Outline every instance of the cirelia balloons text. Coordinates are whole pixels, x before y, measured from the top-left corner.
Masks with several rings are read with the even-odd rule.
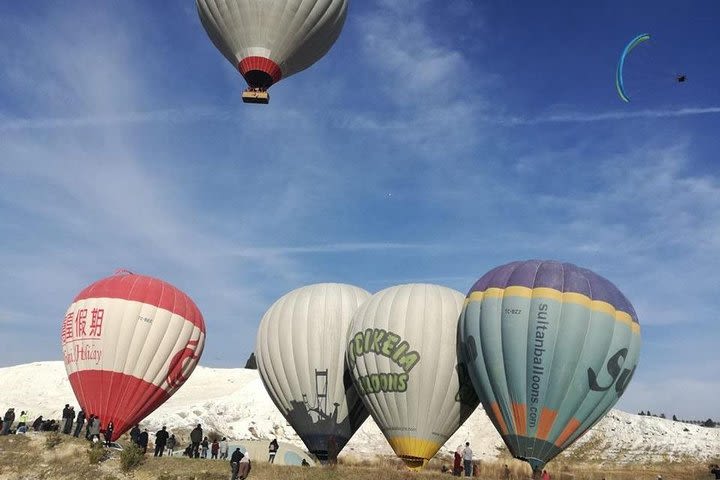
[[[352,376],[366,406],[397,455],[412,469],[423,468],[476,408],[479,402],[463,364],[458,363],[457,346],[457,326],[464,299],[462,293],[442,286],[427,284],[410,284],[390,287],[375,294],[359,308],[353,317],[347,350],[347,357]]]

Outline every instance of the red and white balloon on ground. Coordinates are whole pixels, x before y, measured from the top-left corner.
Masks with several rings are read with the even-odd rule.
[[[188,378],[198,363],[204,347],[206,331],[202,315],[195,303],[183,292],[163,280],[124,271],[94,283],[81,291],[75,298],[66,313],[61,330],[61,338],[64,360],[70,382],[79,404],[88,417],[92,414],[99,416],[103,430],[110,420],[114,422],[113,439],[117,438],[156,409],[178,390]]]

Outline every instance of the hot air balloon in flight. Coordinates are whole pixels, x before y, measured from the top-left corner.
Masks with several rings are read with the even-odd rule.
[[[623,394],[636,369],[640,348],[640,328],[636,314],[630,302],[610,281],[590,271],[568,263],[532,260],[510,263],[493,269],[478,280],[468,293],[460,321],[458,335],[462,345],[461,356],[467,364],[473,383],[487,413],[513,455],[530,463],[537,479],[545,464],[570,445],[604,416]]]
[[[98,416],[103,429],[111,420],[114,424],[113,441],[156,409],[178,390],[192,373],[202,353],[205,340],[205,327],[202,315],[196,305],[186,294],[164,281],[150,277],[121,271],[116,274],[98,281],[84,289],[76,296],[66,313],[61,330],[61,339],[65,365],[71,385],[79,404],[86,413]]]
[[[197,11],[203,26],[214,45],[234,67],[238,69],[248,83],[248,88],[243,94],[243,101],[247,103],[268,103],[269,97],[267,90],[274,84],[311,66],[327,53],[340,35],[347,14],[348,0],[196,0]]]
[[[442,286],[426,284],[407,284],[388,288],[377,293],[359,308],[353,318],[350,330],[347,358],[353,378],[367,408],[397,455],[412,469],[422,469],[475,409],[479,403],[464,365],[458,363],[457,342],[457,329],[464,298],[462,293]]]
[[[262,318],[257,335],[255,352],[258,372],[272,400],[309,449],[321,462],[334,461],[339,453],[368,415],[352,383],[345,365],[345,350],[348,329],[353,313],[370,296],[369,292],[351,285],[326,283],[301,287],[284,295],[271,306]]]

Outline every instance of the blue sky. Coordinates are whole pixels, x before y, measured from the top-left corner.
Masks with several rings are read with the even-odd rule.
[[[203,311],[208,329],[204,366],[242,367],[252,349],[260,317],[276,298],[300,285],[328,281],[355,284],[373,292],[402,282],[433,282],[466,292],[485,271],[514,259],[554,258],[587,267],[612,280],[633,302],[644,330],[639,370],[617,407],[633,412],[647,409],[681,417],[719,418],[718,338],[720,226],[720,180],[717,163],[720,122],[720,4],[712,0],[691,2],[478,2],[467,0],[353,0],[344,31],[331,53],[310,69],[272,87],[270,106],[245,105],[239,100],[244,81],[208,41],[191,2],[49,2],[0,2],[0,266],[0,322],[3,345],[0,366],[60,358],[59,329],[66,308],[81,288],[122,268],[162,278],[187,292]],[[625,75],[630,104],[621,102],[613,86],[616,61],[626,41],[646,31],[654,38],[637,48]],[[676,72],[689,76],[685,85],[674,82]]]

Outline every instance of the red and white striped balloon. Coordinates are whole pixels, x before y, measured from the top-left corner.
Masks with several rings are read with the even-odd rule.
[[[159,279],[124,271],[92,284],[78,294],[66,312],[61,331],[61,339],[65,365],[71,385],[78,401],[88,417],[93,414],[99,417],[103,429],[110,420],[114,422],[113,439],[118,437],[156,409],[178,390],[195,368],[203,351],[205,339],[205,327],[202,315],[195,303],[182,291]]]

